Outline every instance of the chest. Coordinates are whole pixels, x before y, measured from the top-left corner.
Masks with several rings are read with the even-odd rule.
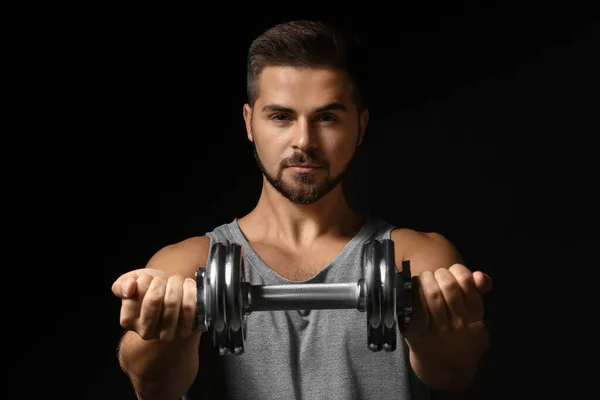
[[[255,251],[264,263],[280,276],[291,281],[304,281],[313,277],[333,262],[340,254],[344,249],[348,241],[333,241],[309,248],[295,251],[279,248],[275,246],[258,243],[253,243],[252,245]]]

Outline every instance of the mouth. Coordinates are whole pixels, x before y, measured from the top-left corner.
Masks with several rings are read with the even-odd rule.
[[[290,164],[289,167],[308,168],[317,168],[321,167],[321,165],[313,163],[300,163],[296,164]]]
[[[315,164],[293,164],[286,167],[296,172],[310,172],[315,170],[316,169],[321,168],[321,165]]]

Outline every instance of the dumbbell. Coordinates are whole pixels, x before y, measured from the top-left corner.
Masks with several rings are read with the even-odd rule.
[[[330,309],[354,309],[367,314],[367,347],[373,351],[396,351],[396,329],[403,330],[409,322],[412,314],[412,287],[409,261],[402,261],[402,272],[398,272],[395,262],[393,240],[371,240],[365,243],[362,254],[365,276],[357,282],[347,283],[269,285],[252,285],[245,281],[245,265],[241,254],[242,246],[236,243],[213,243],[207,266],[196,271],[197,296],[195,328],[203,332],[212,330],[212,340],[220,355],[239,355],[243,353],[246,336],[247,316],[254,312],[269,311]]]

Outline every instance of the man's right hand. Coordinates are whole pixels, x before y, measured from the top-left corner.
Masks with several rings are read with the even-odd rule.
[[[172,275],[160,270],[148,268],[142,268],[122,274],[112,285],[112,293],[122,300],[120,316],[120,323],[123,328],[136,332],[143,340],[159,339],[167,342],[178,337],[182,338],[189,337],[194,331],[194,324],[196,308],[196,283],[193,279],[184,277],[180,275]]]

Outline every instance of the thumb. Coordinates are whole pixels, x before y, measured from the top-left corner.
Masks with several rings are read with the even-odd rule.
[[[492,289],[493,285],[492,278],[488,275],[480,271],[474,271],[473,276],[474,282],[478,290],[482,295],[488,293]]]
[[[120,276],[112,285],[111,290],[115,296],[121,298],[121,299],[131,297],[135,292],[137,285],[137,278],[141,275],[144,268],[133,270]]]

